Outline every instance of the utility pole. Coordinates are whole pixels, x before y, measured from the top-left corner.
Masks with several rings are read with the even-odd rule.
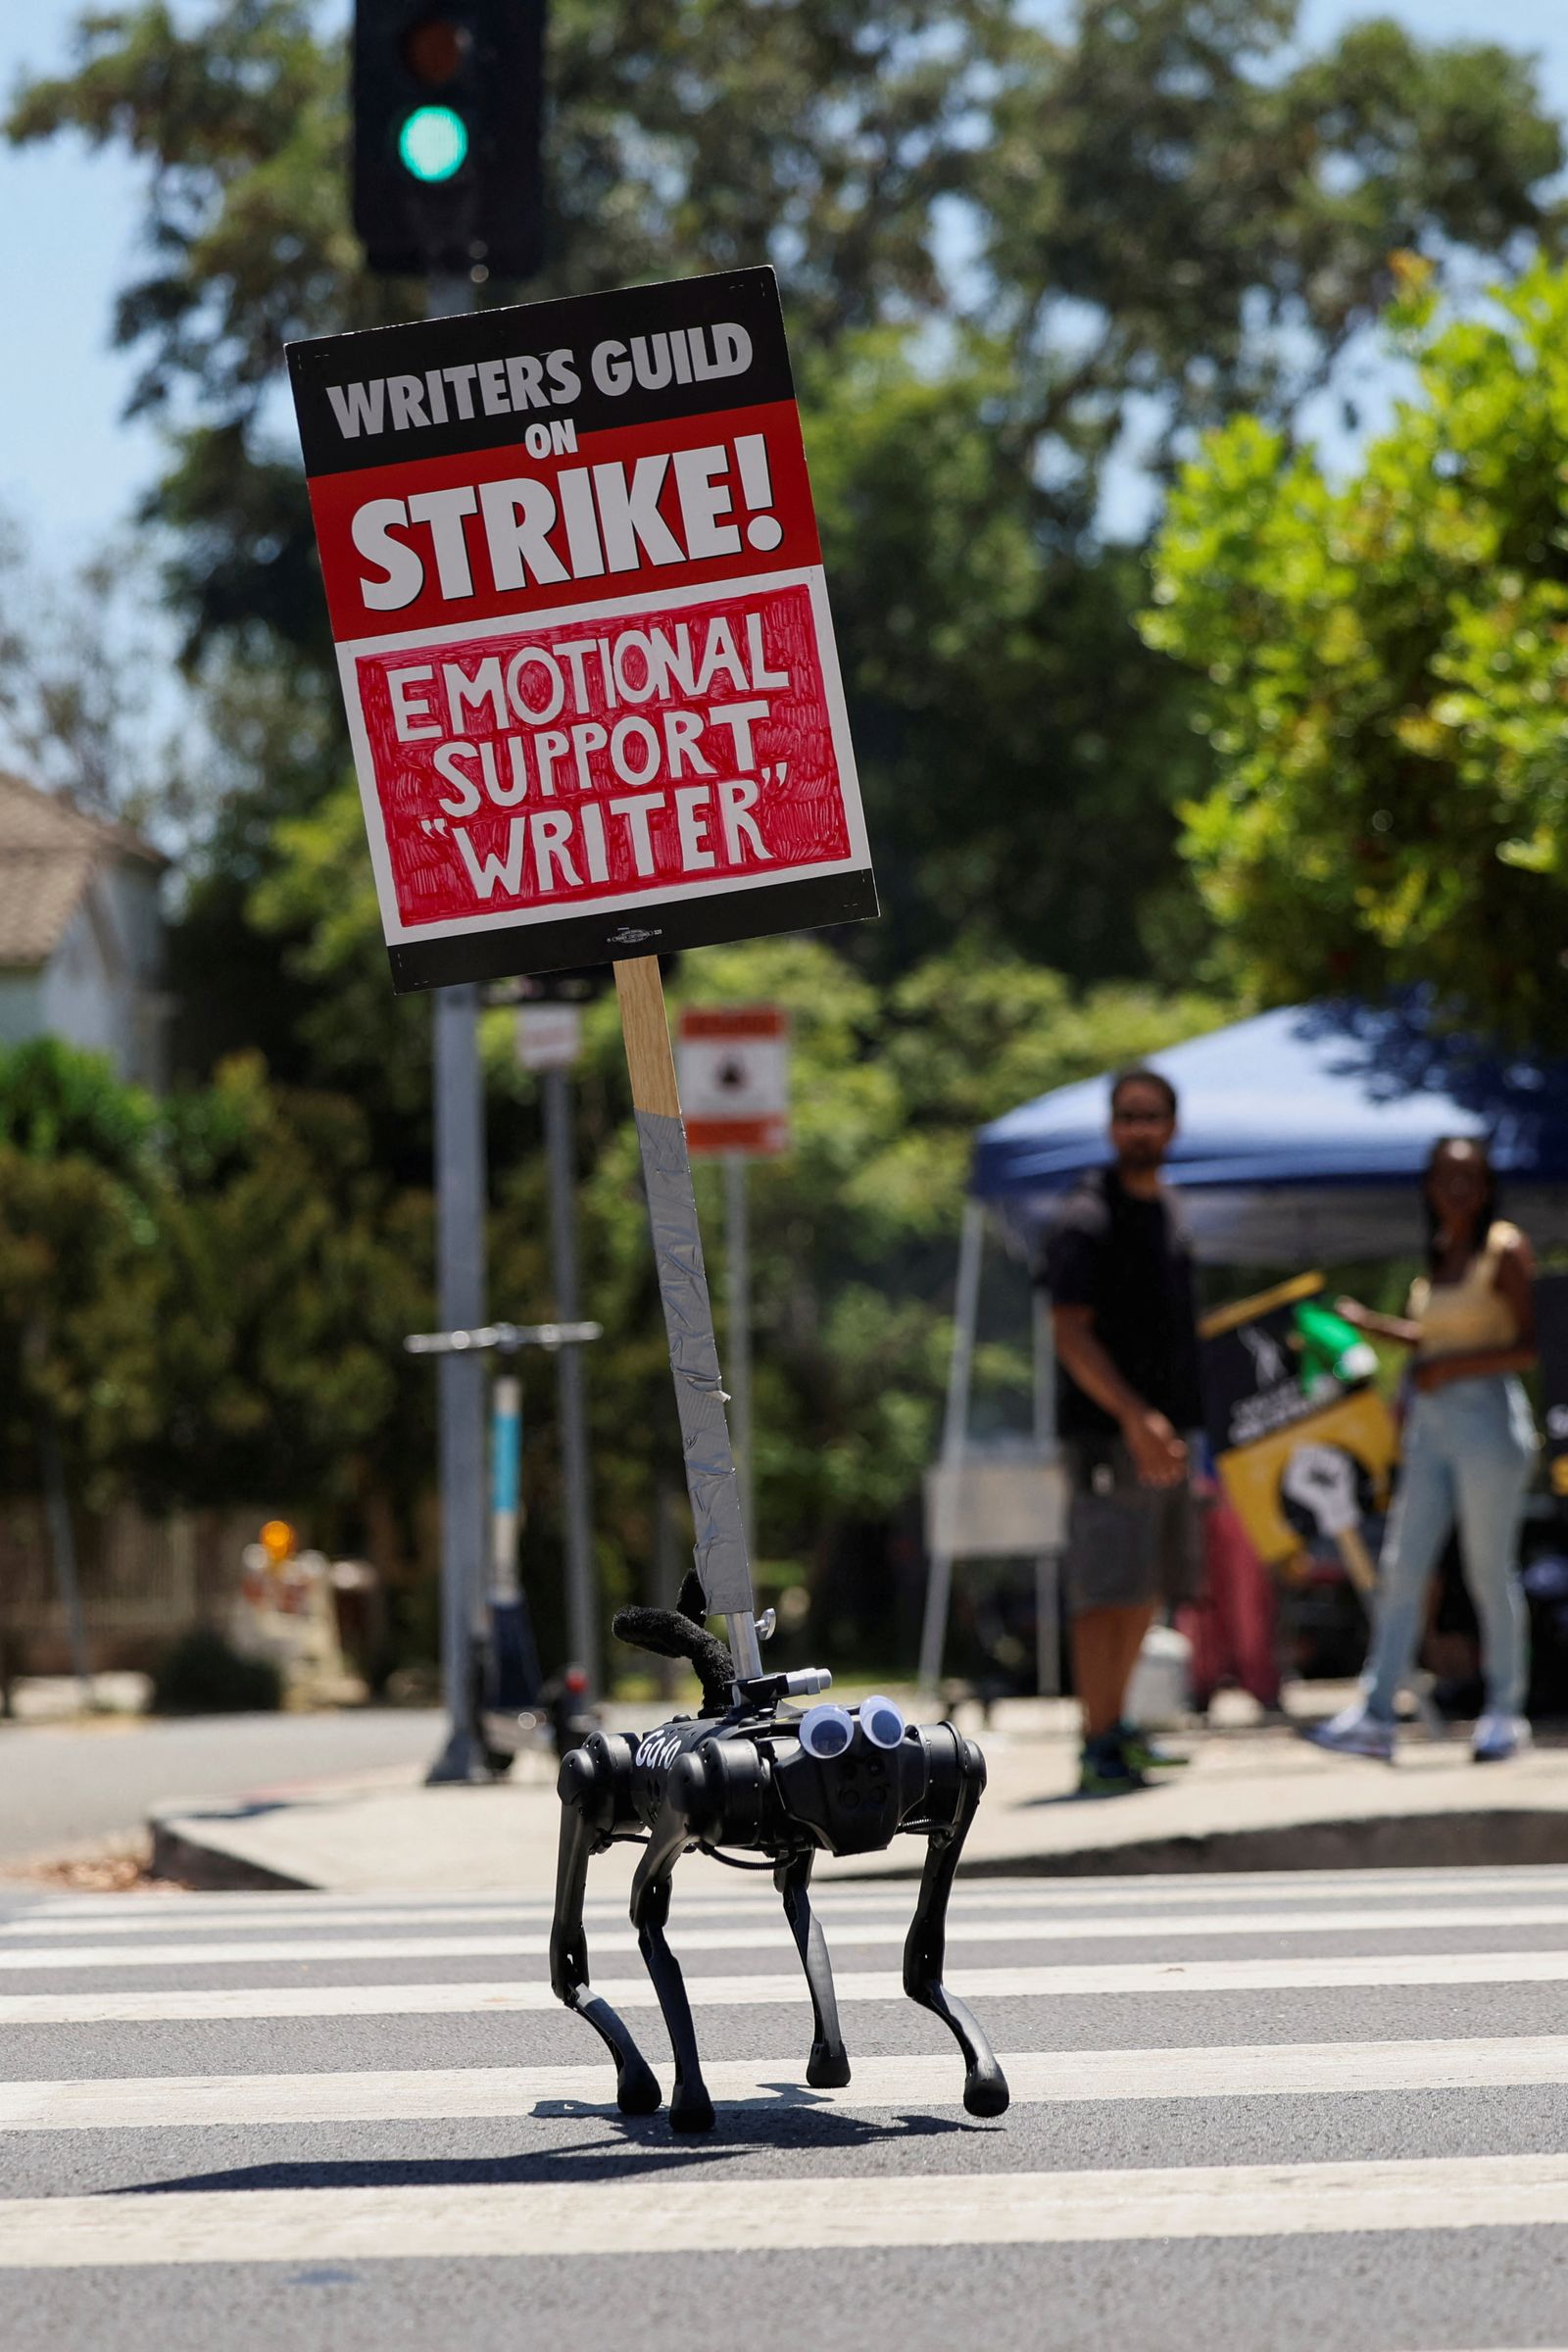
[[[479,1354],[456,1351],[441,1356],[438,1374],[442,1677],[448,1724],[445,1744],[426,1775],[428,1784],[461,1783],[485,1778],[474,1705],[475,1642],[483,1623],[487,1524],[485,1367]],[[435,991],[432,1017],[438,1322],[446,1331],[472,1330],[485,1324],[485,1104],[478,1048],[479,989],[464,983]],[[472,280],[455,277],[430,280],[427,317],[456,315],[473,308]]]
[[[523,278],[538,268],[543,212],[540,161],[544,88],[543,50],[546,0],[467,0],[460,12],[405,0],[355,0],[352,41],[352,212],[369,270],[394,276],[426,275],[428,318],[470,311],[479,285],[493,274]],[[449,1721],[447,1742],[427,1775],[431,1782],[467,1781],[481,1772],[473,1690],[474,1640],[484,1621],[487,1536],[484,1371],[480,1361],[457,1349],[442,1359],[439,1394],[443,1687]],[[439,1319],[448,1332],[484,1325],[484,1110],[477,1043],[479,990],[466,983],[438,990],[432,1013]]]
[[[587,1675],[589,1697],[600,1695],[602,1671],[592,1522],[584,1366],[581,1345],[563,1345],[556,1358],[565,1522],[567,1622],[569,1654]],[[556,1315],[561,1325],[576,1325],[580,1315],[575,1200],[574,1127],[571,1080],[565,1067],[551,1067],[540,1073],[548,1162]]]

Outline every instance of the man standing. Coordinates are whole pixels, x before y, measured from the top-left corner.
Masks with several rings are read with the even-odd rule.
[[[1144,1787],[1148,1770],[1181,1760],[1154,1749],[1123,1719],[1126,1690],[1156,1609],[1198,1597],[1202,1578],[1200,1531],[1191,1493],[1188,1434],[1201,1425],[1200,1363],[1190,1241],[1175,1197],[1161,1182],[1160,1169],[1175,1133],[1177,1100],[1167,1079],[1139,1067],[1119,1074],[1111,1088],[1110,1139],[1114,1164],[1095,1171],[1066,1199],[1049,1230],[1038,1278],[1051,1296],[1058,1375],[1057,1423],[1072,1488],[1065,1571],[1074,1677],[1084,1720],[1080,1788],[1085,1794],[1110,1795]]]

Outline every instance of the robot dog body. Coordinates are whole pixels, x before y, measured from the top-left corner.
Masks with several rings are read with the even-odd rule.
[[[672,1614],[640,1610],[635,1640],[693,1657],[704,1677],[707,1712],[673,1719],[639,1738],[598,1732],[564,1759],[560,1779],[563,1818],[551,1962],[553,1990],[599,2033],[615,2063],[618,2104],[627,2114],[650,2114],[662,2103],[658,2084],[619,2015],[590,1991],[582,1904],[589,1858],[617,1838],[644,1838],[646,1846],[633,1883],[630,1914],[670,2037],[676,2065],[669,2119],[676,2132],[705,2132],[715,2118],[703,2079],[686,1986],[665,1936],[673,1864],[694,1845],[720,1855],[755,1852],[768,1862],[802,1959],[813,2009],[814,2035],[806,2078],[813,2087],[842,2087],[850,2079],[825,1938],[809,1902],[809,1881],[816,1853],[853,1854],[883,1850],[901,1830],[926,1836],[926,1859],[904,1955],[904,1990],[949,2025],[964,2057],[964,2107],[978,2117],[1000,2116],[1009,2103],[1006,2083],[980,2025],[942,1983],[947,1904],[961,1848],[985,1784],[984,1756],[949,1725],[914,1727],[886,1699],[854,1710],[823,1704],[800,1714],[787,1699],[826,1686],[819,1671],[729,1681],[723,1709],[717,1704],[727,1653],[710,1637],[669,1633]]]

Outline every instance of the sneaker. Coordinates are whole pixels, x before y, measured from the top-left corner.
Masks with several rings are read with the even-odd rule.
[[[1360,1702],[1354,1702],[1328,1722],[1303,1728],[1301,1736],[1313,1744],[1333,1752],[1389,1762],[1395,1760],[1395,1725],[1371,1717]]]
[[[1106,1797],[1130,1793],[1150,1786],[1143,1773],[1130,1761],[1114,1735],[1084,1744],[1081,1754],[1078,1794],[1089,1797]]]
[[[1148,1739],[1137,1726],[1123,1723],[1117,1726],[1116,1735],[1122,1757],[1128,1766],[1139,1773],[1187,1767],[1193,1760],[1189,1755],[1168,1751]]]
[[[1479,1763],[1507,1760],[1532,1745],[1531,1727],[1525,1718],[1504,1713],[1487,1712],[1477,1721],[1472,1741],[1472,1759]]]

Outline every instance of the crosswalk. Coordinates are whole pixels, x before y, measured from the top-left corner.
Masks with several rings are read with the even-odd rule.
[[[898,1959],[912,1888],[838,1882],[821,1894],[855,2072],[845,2090],[805,2088],[810,2019],[788,1930],[770,1889],[692,1861],[672,1917],[720,2119],[711,2138],[677,2141],[663,2118],[619,2118],[601,2046],[548,1992],[548,1905],[487,1897],[139,1896],[0,1900],[0,2339],[8,2348],[157,2338],[160,2348],[331,2344],[335,2352],[524,2341],[716,2352],[793,2328],[804,2352],[920,2352],[973,2334],[983,2346],[1193,2345],[1200,2335],[1276,2352],[1568,2345],[1568,1868],[1084,1881],[965,1881],[954,1898],[947,1979],[983,2016],[1011,2082],[1013,2108],[997,2124],[963,2116],[959,2061],[942,2028],[903,1998]],[[627,2012],[668,2090],[664,2036],[620,1905],[596,1899],[588,1914],[595,1988]]]

